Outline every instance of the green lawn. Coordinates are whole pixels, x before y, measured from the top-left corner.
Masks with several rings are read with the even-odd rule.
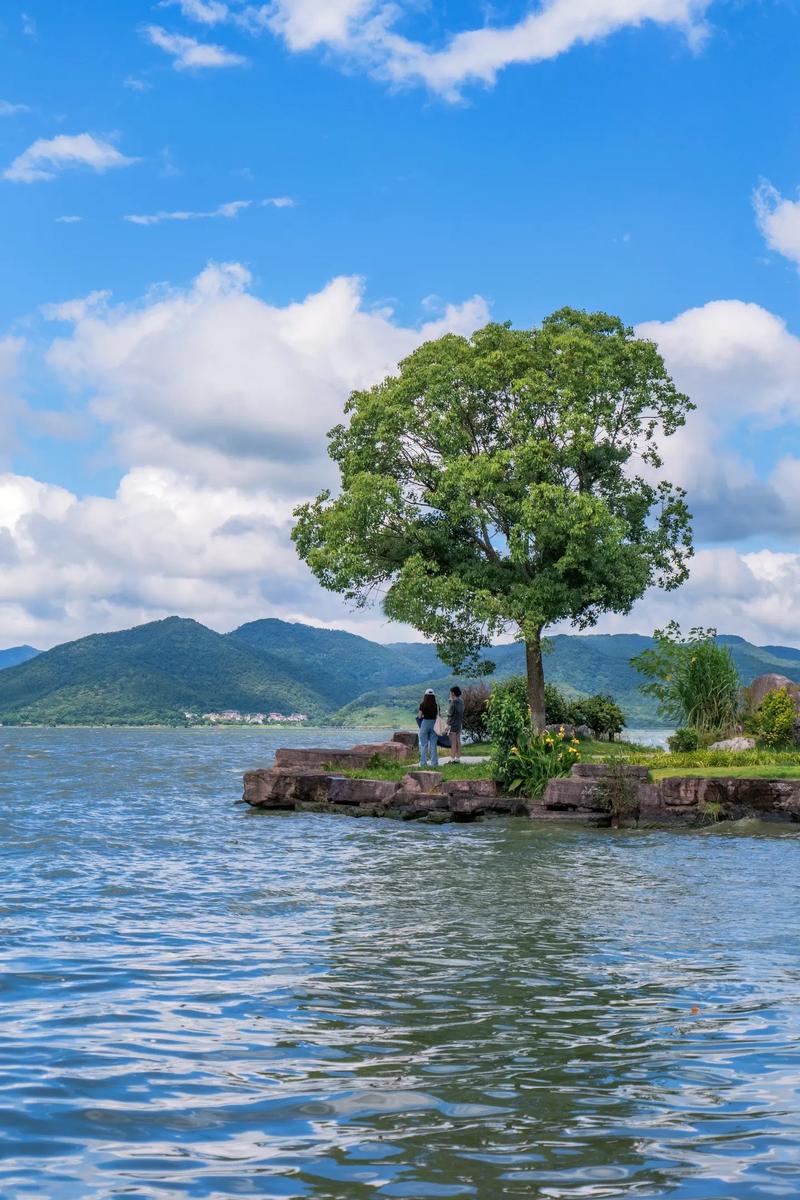
[[[419,769],[418,763],[412,760],[401,763],[383,762],[373,767],[351,770],[342,770],[336,769],[336,773],[352,778],[388,780],[400,782],[407,773]],[[480,763],[471,765],[463,763],[452,765],[446,765],[436,768],[445,779],[491,779],[490,764]]]
[[[742,765],[738,766],[715,766],[692,768],[681,767],[675,768],[661,768],[651,769],[651,778],[655,781],[662,779],[676,777],[730,778],[800,779],[800,765],[781,765],[749,766]]]

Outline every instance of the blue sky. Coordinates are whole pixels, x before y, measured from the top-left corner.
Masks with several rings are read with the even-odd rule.
[[[177,0],[173,3],[33,0],[0,16],[0,189],[5,287],[0,295],[0,561],[0,644],[28,641],[41,645],[178,611],[223,629],[264,614],[344,625],[388,640],[399,635],[376,612],[359,619],[313,585],[287,542],[291,506],[329,480],[323,440],[349,389],[380,377],[421,338],[451,327],[465,333],[491,316],[529,325],[564,303],[616,312],[657,340],[676,378],[698,402],[698,413],[666,456],[673,478],[688,488],[701,553],[680,600],[648,596],[630,618],[603,627],[648,630],[673,613],[758,639],[800,643],[797,595],[800,467],[800,325],[796,314],[800,237],[797,43],[800,15],[792,5],[708,5],[690,0],[553,0],[551,4],[400,3],[391,10],[371,0]]]

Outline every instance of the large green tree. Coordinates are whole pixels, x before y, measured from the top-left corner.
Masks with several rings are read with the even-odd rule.
[[[361,606],[379,597],[389,618],[409,623],[435,641],[442,659],[456,671],[480,673],[493,669],[480,656],[496,637],[511,631],[525,643],[530,707],[535,727],[544,725],[543,632],[559,620],[587,629],[605,612],[626,613],[651,584],[672,589],[685,579],[692,549],[690,519],[682,491],[662,478],[658,442],[681,426],[693,404],[676,389],[654,344],[638,338],[614,316],[563,308],[529,331],[491,323],[468,338],[452,335],[424,344],[400,364],[399,372],[368,390],[353,392],[345,408],[347,420],[329,433],[329,453],[341,471],[341,487],[335,498],[328,490],[296,510],[294,537],[299,552],[322,584]]]

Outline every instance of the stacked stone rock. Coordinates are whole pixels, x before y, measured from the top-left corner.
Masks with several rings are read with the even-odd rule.
[[[463,779],[445,780],[438,771],[409,770],[401,781],[355,779],[339,774],[336,769],[367,769],[377,756],[397,762],[407,761],[417,755],[416,734],[402,732],[386,743],[357,745],[349,749],[284,749],[277,751],[274,768],[247,772],[244,779],[244,800],[254,807],[269,810],[340,812],[353,816],[389,817],[405,820],[422,820],[436,824],[451,821],[471,821],[483,816],[525,814],[525,804],[518,799],[501,795],[493,780]]]

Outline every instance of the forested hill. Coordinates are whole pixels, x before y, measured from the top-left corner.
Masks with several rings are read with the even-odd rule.
[[[20,664],[34,658],[40,652],[31,646],[23,645],[8,648],[4,650],[0,650],[0,670]]]
[[[243,712],[305,712],[312,720],[352,724],[411,724],[421,688],[431,685],[443,693],[454,680],[431,646],[417,643],[381,645],[349,633],[272,620],[255,621],[223,636],[192,620],[173,617],[121,632],[93,635],[39,654],[27,647],[33,658],[4,668],[0,651],[0,721],[7,723],[119,724],[182,723],[185,713],[237,709]],[[629,660],[652,642],[641,635],[556,635],[545,660],[546,676],[570,695],[609,691],[622,705],[630,725],[659,723],[653,703],[638,692],[639,678]],[[800,683],[800,649],[777,646],[757,647],[737,637],[721,637],[730,647],[744,684],[766,671],[780,672]],[[517,644],[496,646],[489,655],[496,665],[494,679],[523,671],[523,649]]]

